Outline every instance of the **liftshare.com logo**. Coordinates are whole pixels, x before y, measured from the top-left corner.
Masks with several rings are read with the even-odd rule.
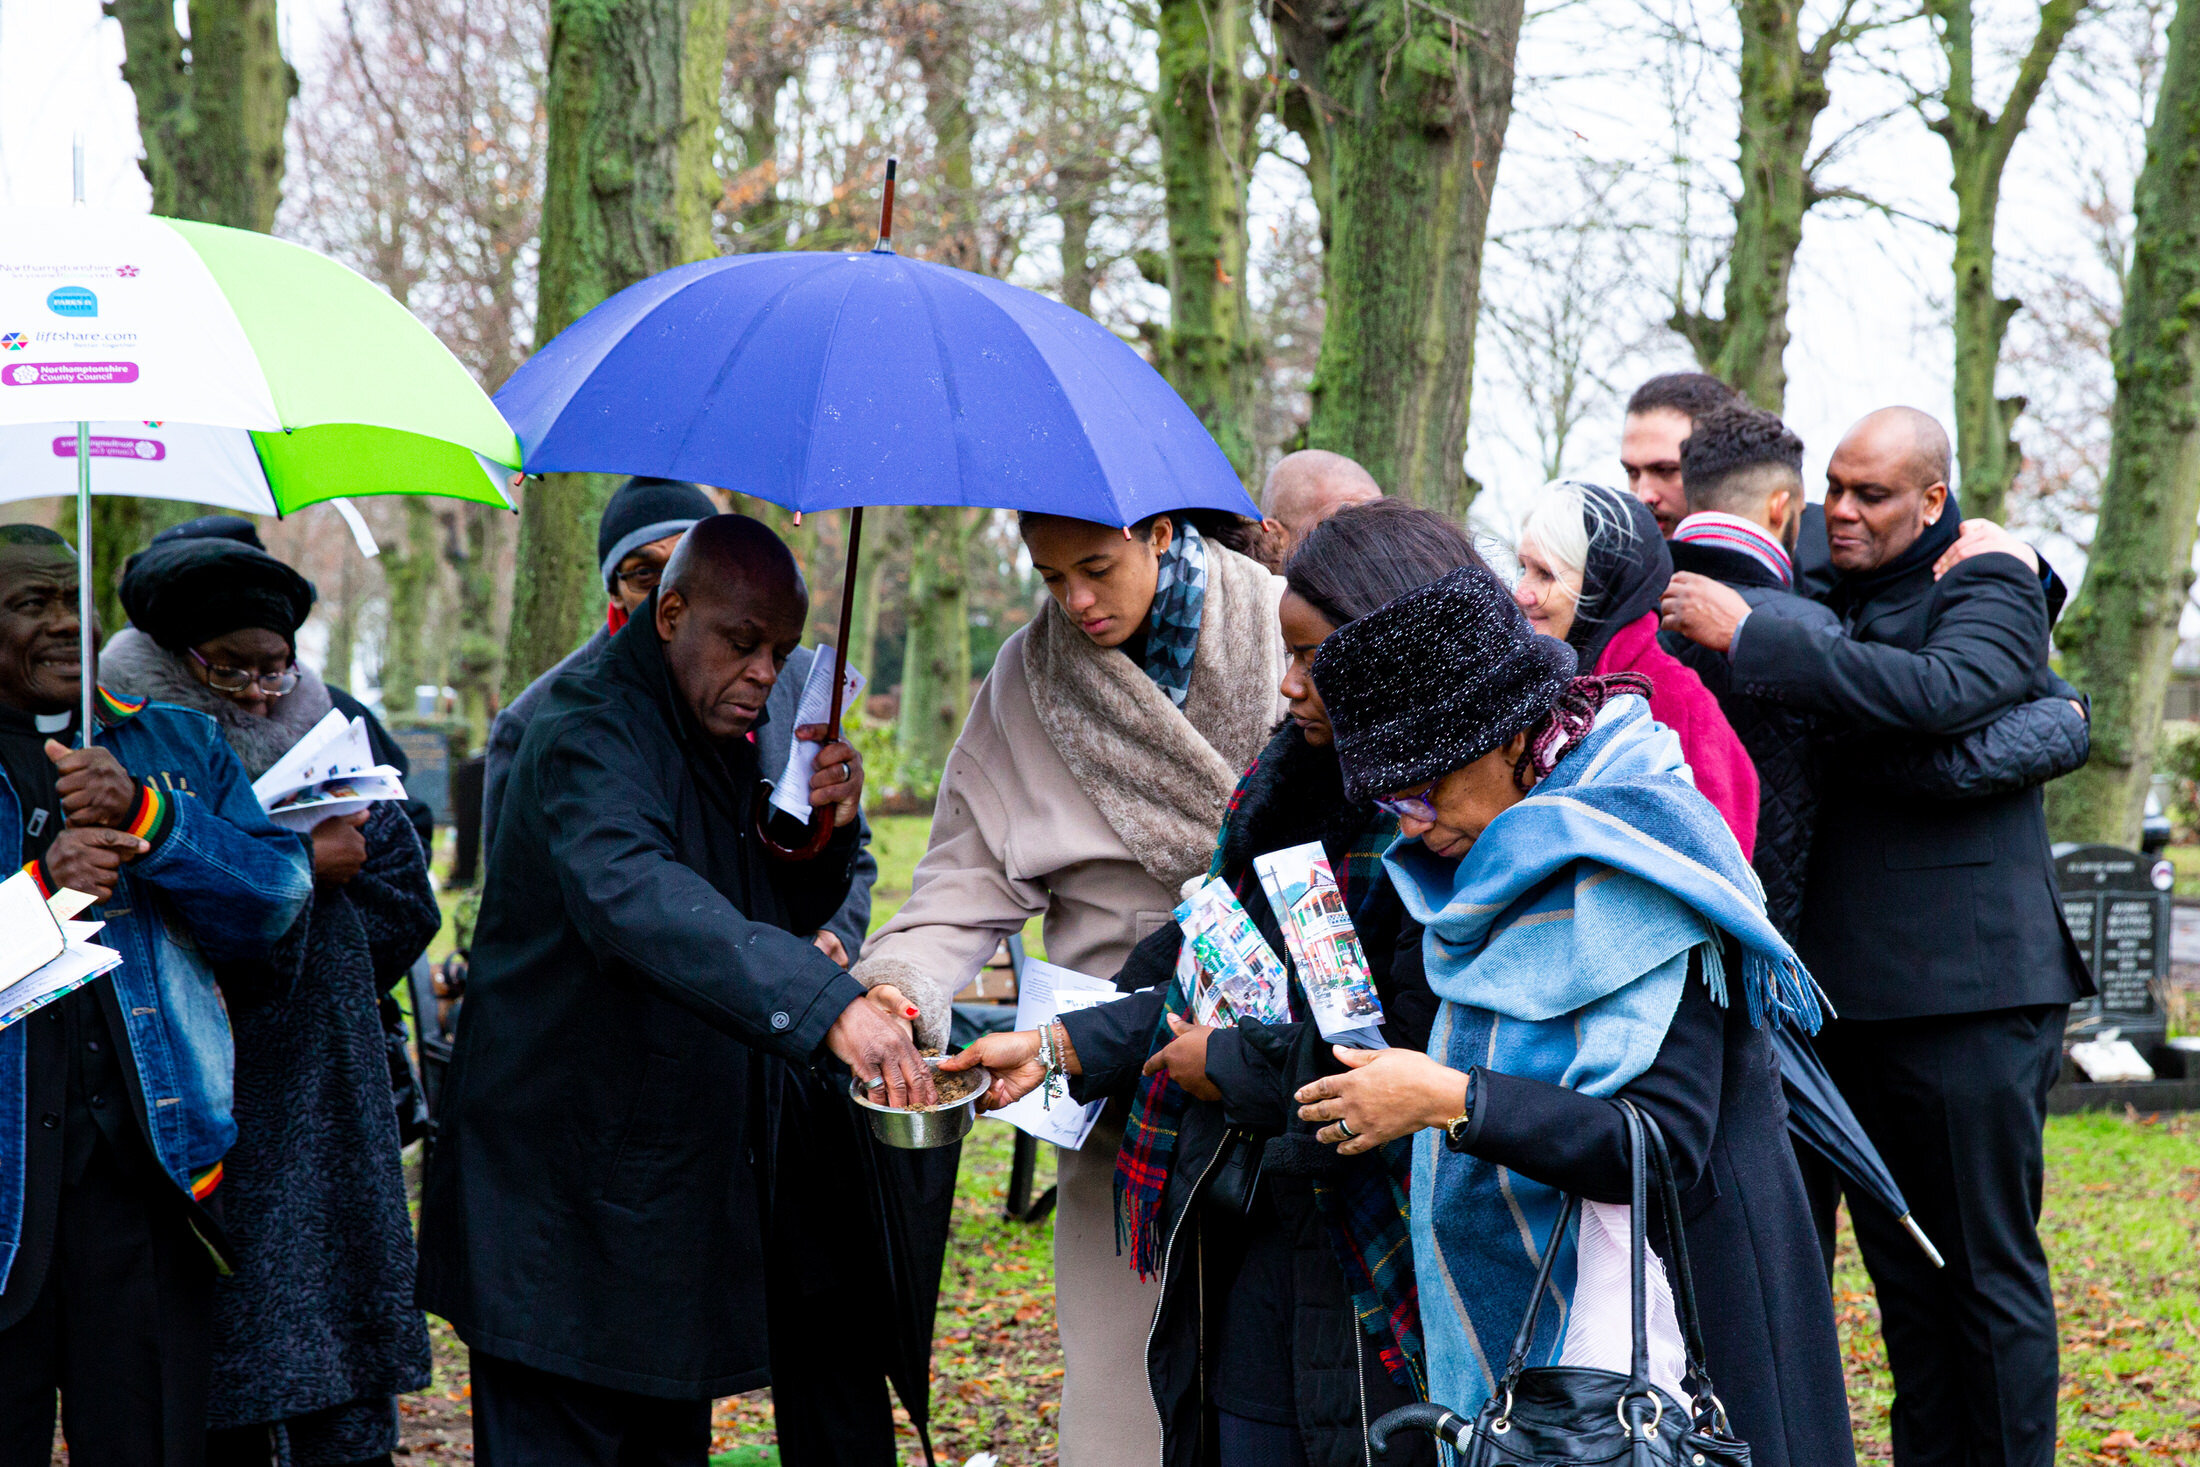
[[[23,350],[31,343],[27,332],[16,331],[0,336],[0,348],[11,352]]]

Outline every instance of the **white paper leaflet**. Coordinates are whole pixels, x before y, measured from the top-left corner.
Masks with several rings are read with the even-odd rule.
[[[791,744],[788,760],[773,788],[770,805],[807,824],[811,817],[810,786],[820,745],[796,738]],[[833,672],[838,660],[834,649],[821,647],[816,651],[799,700],[794,726],[823,725],[829,721]],[[849,668],[844,685],[842,711],[855,707],[866,680],[859,669]]]
[[[323,820],[352,814],[379,800],[403,800],[407,796],[396,769],[374,762],[363,720],[332,710],[253,784],[254,793],[275,824],[305,834]]]
[[[1354,1043],[1360,1047],[1387,1048],[1376,1029],[1384,1018],[1359,939],[1344,906],[1343,897],[1319,842],[1311,842],[1255,857],[1254,866],[1281,930],[1322,1036],[1334,1043]]]
[[[103,923],[69,920],[58,913],[81,911],[89,900],[81,893],[63,889],[49,901],[40,897],[36,883],[27,872],[19,872],[0,884],[0,1029],[8,1026],[121,964],[121,954],[90,940],[102,930]]]
[[[1027,957],[1019,975],[1015,1026],[1018,1031],[1035,1030],[1065,1013],[1075,1012],[1123,997],[1112,982]],[[1044,1104],[1037,1090],[992,1115],[1039,1139],[1073,1150],[1081,1148],[1103,1109],[1102,1101],[1081,1106],[1057,1096],[1050,1107]]]

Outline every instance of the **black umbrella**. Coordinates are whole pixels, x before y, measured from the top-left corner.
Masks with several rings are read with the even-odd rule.
[[[1913,1217],[1899,1186],[1807,1038],[1791,1026],[1783,1025],[1773,1031],[1788,1106],[1790,1132],[1838,1170],[1847,1181],[1886,1207],[1912,1236],[1936,1267],[1945,1267],[1943,1257]]]
[[[852,1344],[838,1361],[805,1361],[802,1368],[860,1370],[877,1359],[919,1434],[928,1466],[934,1461],[929,1431],[929,1388],[935,1310],[950,1227],[960,1145],[904,1152],[880,1145],[846,1094],[847,1078],[774,1059],[757,1066],[755,1087],[766,1117],[764,1163],[770,1309],[792,1309],[844,1323]]]
[[[887,1374],[918,1433],[928,1467],[935,1461],[929,1432],[930,1372],[937,1298],[951,1224],[961,1144],[913,1151],[884,1146],[859,1119],[855,1125],[859,1150],[865,1158],[866,1185],[883,1238],[891,1299],[893,1338]]]

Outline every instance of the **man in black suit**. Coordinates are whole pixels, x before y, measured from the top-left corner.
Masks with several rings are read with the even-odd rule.
[[[2021,702],[2056,692],[2047,661],[2048,609],[2038,573],[2012,553],[1975,553],[1934,576],[1957,537],[1946,434],[1932,418],[1909,408],[1885,408],[1852,427],[1829,463],[1826,520],[1837,583],[1829,599],[1849,636],[1755,614],[1737,592],[1706,583],[1678,613],[1690,639],[1728,652],[1738,688],[1820,716],[1841,728],[1824,781],[1797,946],[1840,1014],[1818,1038],[1821,1054],[1948,1263],[1936,1271],[1894,1221],[1872,1206],[1851,1209],[1861,1248],[1877,1290],[1897,1390],[1892,1433],[1900,1467],[2050,1467],[2054,1454],[2058,1357],[2052,1291],[2038,1234],[2045,1094],[2057,1071],[2066,1007],[2094,988],[2061,916],[2038,787],[1957,802],[1920,801],[1848,771],[1840,756],[1884,738],[1970,734]]]

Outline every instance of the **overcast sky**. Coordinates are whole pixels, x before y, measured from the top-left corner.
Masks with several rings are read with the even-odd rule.
[[[1494,227],[1511,231],[1550,221],[1547,210],[1569,207],[1568,181],[1581,163],[1617,170],[1689,151],[1708,158],[1692,208],[1714,217],[1723,158],[1733,147],[1730,68],[1714,57],[1679,63],[1640,39],[1642,9],[1690,0],[1595,0],[1535,21],[1521,50],[1518,111],[1501,169]],[[1946,314],[1948,241],[1928,228],[1860,216],[1854,209],[1811,216],[1793,289],[1787,418],[1807,442],[1814,498],[1825,457],[1842,429],[1869,409],[1899,400],[1947,417],[1949,402]],[[97,0],[0,0],[0,204],[67,202],[72,135],[86,139],[89,202],[119,208],[147,208],[131,95],[120,76],[120,26],[101,17]],[[2137,126],[2106,129],[2088,106],[2050,95],[2012,161],[2001,229],[2005,279],[2085,252],[2075,221],[2078,162],[2131,155]],[[1905,210],[1943,221],[1953,217],[1945,148],[1911,116],[1896,115],[1868,135],[1835,176]],[[1511,504],[1541,479],[1520,428],[1524,409],[1486,369],[1474,406],[1468,465]],[[1616,379],[1693,365],[1678,338],[1638,328],[1663,310],[1648,298],[1614,306],[1615,321],[1634,322],[1632,348],[1611,367]],[[1855,66],[1841,81],[1819,137],[1902,103],[1901,83]],[[319,37],[340,12],[340,0],[283,0],[282,29],[292,59],[309,65]],[[1610,412],[1584,430],[1567,456],[1568,471],[1608,480],[1616,478],[1616,417]],[[1931,74],[1930,38],[1915,28],[1888,37],[1876,61],[1881,73]],[[1261,170],[1254,227],[1275,210],[1307,207],[1292,172],[1271,159]],[[1990,46],[2020,44],[2031,8],[1987,0],[1981,11]],[[1662,75],[1694,65],[1697,91],[1681,97],[1688,135],[1676,142]],[[1732,9],[1707,4],[1698,27],[1723,45]],[[1641,205],[1678,211],[1678,189],[1666,193]]]

